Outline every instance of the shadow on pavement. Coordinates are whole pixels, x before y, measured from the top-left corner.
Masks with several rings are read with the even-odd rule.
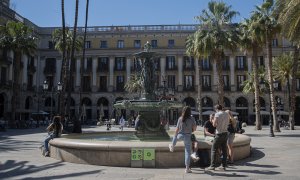
[[[297,138],[300,137],[300,134],[276,134],[276,136],[281,137],[287,137],[288,138],[293,137]]]
[[[41,146],[41,142],[33,141],[23,141],[14,139],[8,136],[4,136],[6,137],[0,137],[0,152],[11,151],[20,151],[29,150],[35,148],[37,148],[40,144]]]
[[[39,166],[31,165],[27,165],[28,161],[23,161],[17,162],[13,160],[8,160],[2,164],[0,161],[0,175],[1,179],[8,178],[18,178],[18,176],[30,175],[30,174],[41,171],[46,171],[52,168],[59,168],[64,165],[62,162],[60,162]],[[101,171],[102,170],[98,170],[94,171],[90,171],[75,173],[66,174],[62,175],[51,175],[42,177],[42,179],[63,179],[69,177],[74,177],[87,174],[91,174],[100,173]],[[27,178],[21,178],[24,179],[41,179],[41,177],[29,177]]]

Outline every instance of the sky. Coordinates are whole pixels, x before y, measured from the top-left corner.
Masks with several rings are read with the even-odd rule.
[[[89,0],[89,15],[88,26],[108,26],[115,25],[113,26],[132,25],[158,25],[191,24],[198,24],[194,17],[200,15],[202,10],[207,8],[207,5],[210,0]],[[11,8],[21,15],[37,25],[41,27],[56,27],[61,26],[61,0],[11,0]],[[260,5],[264,0],[222,0],[227,4],[232,6],[232,10],[238,11],[241,14],[233,21],[238,22],[245,18],[249,17],[250,13],[255,9],[255,5]],[[74,26],[75,6],[75,0],[65,0],[65,4],[66,26]],[[86,0],[79,0],[79,11],[78,26],[84,26],[85,14]]]

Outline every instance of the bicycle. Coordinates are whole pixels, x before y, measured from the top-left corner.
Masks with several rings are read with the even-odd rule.
[[[285,121],[283,118],[280,122],[279,120],[279,126],[281,127],[285,127],[283,128],[289,129],[290,127],[290,125],[289,121]]]

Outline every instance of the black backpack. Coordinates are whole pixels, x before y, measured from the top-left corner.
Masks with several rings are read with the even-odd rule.
[[[229,124],[227,129],[229,133],[235,133],[236,131],[231,122],[230,124]]]

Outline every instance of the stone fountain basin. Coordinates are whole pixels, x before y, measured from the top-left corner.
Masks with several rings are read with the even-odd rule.
[[[73,163],[88,164],[106,166],[127,167],[131,167],[131,148],[139,148],[143,149],[147,148],[151,148],[155,149],[155,168],[176,167],[184,167],[184,144],[180,140],[177,144],[173,153],[169,151],[168,145],[171,141],[101,141],[89,139],[81,139],[82,137],[107,135],[107,133],[119,133],[133,135],[133,131],[127,132],[107,132],[89,133],[77,135],[72,134],[63,136],[50,141],[50,155],[51,157],[59,160]],[[246,158],[250,155],[250,146],[251,138],[245,135],[240,134],[236,134],[234,141],[234,161]],[[196,135],[199,142],[199,149],[211,152],[210,151],[211,146],[211,142],[203,141],[203,138],[198,138],[202,132],[198,130]]]

